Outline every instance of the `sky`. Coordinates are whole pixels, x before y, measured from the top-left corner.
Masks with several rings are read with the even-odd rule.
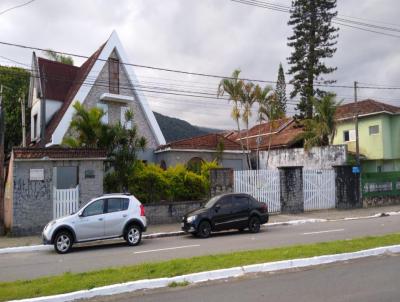
[[[116,30],[125,48],[131,63],[202,73],[229,76],[235,68],[241,68],[241,77],[276,81],[279,63],[283,63],[284,71],[288,70],[287,58],[292,50],[287,45],[287,38],[291,33],[291,28],[287,25],[289,14],[232,2],[228,0],[120,0],[116,1],[102,0],[36,0],[27,5],[0,15],[0,41],[26,45],[89,56]],[[400,37],[390,37],[341,26],[335,56],[326,63],[338,69],[327,78],[336,80],[338,85],[353,85],[354,80],[367,85],[400,86]],[[144,93],[152,109],[163,114],[183,119],[195,125],[224,129],[235,128],[235,123],[230,116],[231,106],[226,100],[188,97],[155,93]],[[400,2],[395,0],[338,0],[338,15],[360,18],[384,26],[400,28],[398,17]],[[219,79],[170,73],[140,68],[134,68],[140,84],[201,93],[212,96],[216,95]],[[0,65],[9,65],[30,68],[32,50],[23,49],[0,45]],[[359,99],[371,98],[400,106],[400,90],[359,89],[358,93]],[[340,100],[348,102],[353,100],[353,88],[332,88]],[[27,2],[27,0],[0,0],[0,11]],[[291,100],[287,115],[293,114],[296,100]],[[291,5],[290,0],[275,0],[276,4]],[[80,65],[83,59],[75,58],[75,64]],[[286,80],[290,81],[290,76],[286,74]],[[288,94],[292,88],[288,86]]]

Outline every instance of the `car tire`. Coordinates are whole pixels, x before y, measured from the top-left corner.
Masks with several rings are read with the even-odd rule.
[[[128,226],[124,237],[129,246],[135,246],[141,243],[142,233],[141,227],[136,224],[133,224]]]
[[[197,237],[204,238],[208,238],[211,234],[211,225],[207,220],[203,220],[205,221],[200,222],[196,233]]]
[[[238,231],[240,232],[244,232],[245,228],[239,228]]]
[[[54,239],[54,248],[56,252],[60,254],[64,254],[68,253],[71,249],[73,244],[73,237],[71,233],[67,231],[61,231],[56,234],[56,235]]]
[[[260,218],[256,216],[251,216],[249,220],[249,229],[251,233],[258,233],[260,230],[260,226],[261,226],[260,222]]]

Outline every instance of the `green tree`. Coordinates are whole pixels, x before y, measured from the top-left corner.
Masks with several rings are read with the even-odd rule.
[[[335,95],[329,93],[322,97],[321,100],[313,100],[313,104],[315,108],[315,116],[311,119],[307,119],[303,121],[305,131],[301,136],[304,140],[304,148],[308,150],[313,147],[318,146],[327,146],[331,144],[336,133],[336,124],[335,115],[337,108],[340,104],[336,102]]]
[[[218,88],[217,97],[221,97],[225,94],[229,94],[229,100],[233,103],[233,107],[231,112],[231,116],[236,123],[238,132],[241,149],[244,155],[244,148],[241,136],[240,122],[241,112],[241,100],[242,88],[244,84],[242,80],[239,78],[240,70],[236,69],[232,74],[231,78],[222,79],[219,84]]]
[[[249,140],[249,122],[252,115],[252,107],[253,105],[256,101],[259,94],[258,89],[259,89],[257,85],[256,85],[251,82],[248,82],[244,84],[243,83],[240,95],[240,99],[241,105],[243,109],[242,116],[242,120],[246,128],[246,149],[250,151]],[[247,162],[249,168],[251,166],[250,157],[249,153],[247,153]]]
[[[5,154],[9,154],[13,146],[20,146],[22,141],[22,132],[21,109],[19,98],[23,97],[25,102],[28,95],[30,73],[21,68],[13,67],[0,66],[0,84],[4,85],[3,94],[3,107],[5,118],[4,117],[5,127],[5,137],[4,148]],[[30,117],[30,111],[26,103],[25,110],[25,116]],[[29,129],[30,125],[30,118],[26,118],[26,129]]]
[[[73,57],[60,54],[50,49],[49,49],[45,51],[45,55],[51,60],[56,61],[61,63],[70,65],[74,65]]]
[[[326,84],[332,83],[335,81],[323,79],[323,76],[331,73],[337,69],[334,67],[328,67],[326,64],[327,59],[332,57],[336,51],[335,47],[336,43],[338,29],[331,25],[332,18],[337,15],[336,6],[336,0],[293,0],[292,3],[290,19],[288,23],[293,29],[293,35],[288,38],[288,46],[294,48],[288,60],[290,67],[288,73],[294,77],[290,82],[294,87],[291,93],[292,98],[300,94],[301,100],[297,107],[300,112],[299,117],[311,119],[313,115],[313,96],[321,97],[325,92],[313,86],[315,81],[321,81]]]
[[[276,84],[275,91],[276,97],[280,107],[280,109],[282,112],[286,113],[287,100],[286,93],[286,84],[284,72],[281,62],[279,65],[277,82]]]
[[[260,124],[265,121],[269,121],[269,131],[267,132],[272,133],[273,128],[275,125],[276,120],[284,117],[285,113],[282,108],[281,104],[278,99],[276,94],[271,87],[267,85],[263,89],[259,89],[259,93],[257,97],[257,101],[259,105],[258,114],[258,120]],[[269,156],[269,152],[271,147],[272,138],[271,134],[268,137],[268,149],[267,158],[266,162],[268,167]],[[260,161],[257,157],[257,163]],[[261,132],[261,127],[259,127],[259,128]]]

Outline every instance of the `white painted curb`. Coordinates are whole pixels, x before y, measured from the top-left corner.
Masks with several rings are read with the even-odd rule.
[[[392,253],[400,253],[400,245],[394,245],[355,252],[313,257],[258,264],[219,270],[209,271],[167,278],[151,279],[135,281],[96,288],[89,290],[83,290],[65,294],[27,299],[9,301],[12,302],[36,302],[40,301],[47,302],[61,302],[72,301],[78,299],[86,299],[98,296],[105,296],[130,292],[146,289],[152,289],[166,287],[173,282],[183,282],[196,283],[221,279],[239,277],[251,273],[269,272],[290,269],[299,268],[344,261]]]
[[[333,222],[355,220],[368,219],[389,216],[393,216],[400,215],[400,211],[396,212],[392,212],[380,213],[370,216],[352,217],[337,219],[310,219],[294,220],[283,222],[268,223],[268,224],[261,227],[285,226],[286,225],[297,225],[309,223],[328,222]],[[31,246],[10,247],[4,248],[0,248],[0,254],[19,253],[26,253],[30,252],[51,250],[53,246],[45,245],[33,245]],[[142,236],[143,239],[150,239],[176,236],[185,235],[186,233],[182,231],[176,231],[172,232],[164,232],[148,234]]]

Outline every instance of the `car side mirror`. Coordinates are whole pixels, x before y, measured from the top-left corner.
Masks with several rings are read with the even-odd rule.
[[[214,209],[215,207],[215,212],[218,212],[220,210],[221,206],[219,204],[215,205]]]
[[[83,217],[83,211],[80,211],[78,214],[79,217]]]

